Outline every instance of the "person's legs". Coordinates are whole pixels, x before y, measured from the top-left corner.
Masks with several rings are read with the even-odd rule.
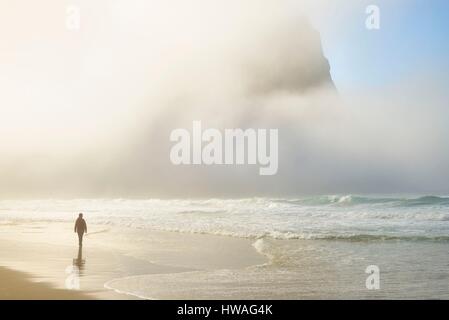
[[[82,246],[83,235],[84,234],[79,232],[78,234],[79,242],[79,246]]]

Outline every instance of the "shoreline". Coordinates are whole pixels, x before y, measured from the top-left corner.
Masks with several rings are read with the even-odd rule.
[[[73,224],[64,222],[40,222],[3,224],[0,228],[0,267],[0,299],[91,299],[212,300],[345,299],[449,299],[447,284],[447,242],[410,241],[339,241],[317,240],[280,240],[265,238],[257,240],[215,235],[183,233],[90,224],[83,248],[79,250],[77,237],[73,232]],[[381,290],[368,290],[366,286],[367,266],[376,265],[380,268]],[[2,277],[8,277],[9,273],[19,284],[3,285]]]
[[[48,283],[32,281],[36,277],[33,275],[7,268],[0,266],[0,281],[1,285],[0,296],[0,300],[90,300],[93,298],[84,292],[74,291],[55,288]]]
[[[175,233],[177,232],[140,230],[125,228],[113,228],[102,225],[89,225],[89,233],[85,236],[84,247],[78,249],[77,238],[73,233],[72,223],[56,222],[49,223],[37,222],[7,224],[1,226],[0,245],[2,256],[0,263],[0,299],[150,299],[144,295],[140,295],[108,286],[112,281],[120,281],[128,277],[148,275],[166,275],[186,272],[211,271],[225,269],[240,269],[266,263],[268,259],[254,248],[250,240],[213,235]],[[3,281],[7,278],[11,279],[11,284]]]

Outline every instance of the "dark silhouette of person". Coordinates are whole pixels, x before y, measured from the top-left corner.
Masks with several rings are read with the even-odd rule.
[[[78,218],[75,223],[74,232],[78,233],[79,243],[80,248],[82,245],[83,237],[84,233],[87,233],[87,225],[84,219],[83,220],[83,215],[84,214],[80,213]]]

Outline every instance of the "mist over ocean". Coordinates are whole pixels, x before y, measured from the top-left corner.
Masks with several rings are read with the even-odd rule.
[[[449,90],[448,1],[290,0],[155,0],[37,1],[0,1],[0,90],[0,299],[41,299],[123,299],[133,298],[158,299],[449,299]],[[367,281],[375,274],[378,278],[374,289]]]

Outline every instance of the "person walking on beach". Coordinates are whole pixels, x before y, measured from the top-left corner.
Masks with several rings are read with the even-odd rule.
[[[81,247],[84,233],[87,233],[87,225],[84,219],[83,218],[83,214],[79,212],[79,216],[75,223],[74,232],[77,233],[78,233],[79,242],[79,246]]]

